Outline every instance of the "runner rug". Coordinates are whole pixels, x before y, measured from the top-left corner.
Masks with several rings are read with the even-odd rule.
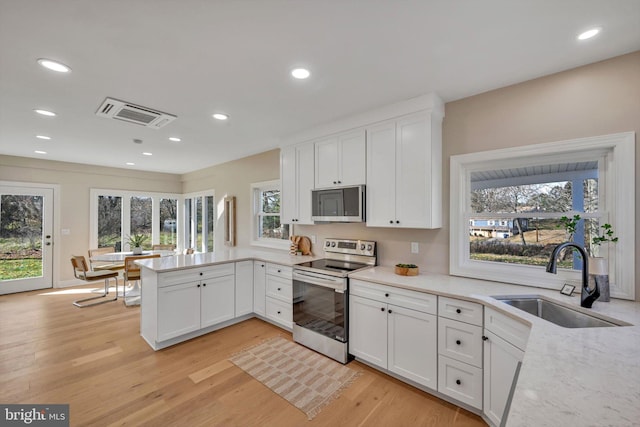
[[[295,343],[280,337],[275,337],[253,347],[244,350],[232,356],[229,360],[303,412],[311,419],[317,415],[326,405],[339,396],[344,389],[359,376],[359,372]]]

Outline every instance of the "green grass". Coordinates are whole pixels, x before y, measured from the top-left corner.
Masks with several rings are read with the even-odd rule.
[[[25,278],[38,277],[42,275],[42,259],[24,258],[22,259],[0,260],[0,280],[24,279]]]

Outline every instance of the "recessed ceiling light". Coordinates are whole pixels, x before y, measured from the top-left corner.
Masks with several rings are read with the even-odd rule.
[[[578,40],[584,40],[589,39],[597,35],[601,30],[601,28],[593,28],[591,29],[586,31],[582,33],[577,36]]]
[[[43,135],[36,135],[36,138],[46,140],[50,140],[51,138],[51,137]]]
[[[136,164],[132,162],[127,162],[126,165],[130,166],[134,166]]]
[[[40,65],[50,70],[63,73],[67,73],[71,71],[71,68],[66,65],[59,62],[44,58],[39,58],[37,61]]]
[[[304,68],[296,68],[291,71],[291,74],[294,78],[299,79],[305,79],[309,77],[310,75],[310,71]]]
[[[181,142],[181,139],[177,137],[169,137],[168,139],[173,142]]]
[[[35,112],[41,115],[48,116],[56,116],[56,114],[57,113],[46,110],[38,109],[34,109],[34,113]]]
[[[36,150],[35,149],[34,153],[41,154],[47,154],[47,152],[46,151]]]
[[[152,156],[152,153],[148,152],[143,152],[142,154],[146,156]]]
[[[212,115],[213,117],[214,118],[218,120],[226,120],[230,117],[226,114],[220,113],[216,113]]]

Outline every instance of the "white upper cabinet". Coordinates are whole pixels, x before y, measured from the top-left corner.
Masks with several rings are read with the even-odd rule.
[[[439,228],[442,224],[441,186],[442,182],[442,146],[441,127],[442,117],[428,110],[398,118],[367,127],[366,145],[367,159],[366,171],[367,179],[367,226],[415,228]]]
[[[314,143],[315,151],[315,188],[324,188],[349,185],[360,185],[365,183],[366,177],[366,153],[365,130],[360,129],[319,140]]]
[[[311,217],[311,191],[314,187],[314,145],[310,143],[283,148],[281,151],[281,219],[282,223],[293,224],[313,224]]]

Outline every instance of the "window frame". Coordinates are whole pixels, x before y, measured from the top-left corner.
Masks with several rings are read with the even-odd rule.
[[[278,189],[282,193],[281,184],[280,180],[271,180],[251,184],[251,194],[250,198],[252,207],[251,218],[251,245],[283,250],[289,250],[290,246],[290,240],[267,238],[262,238],[257,235],[260,227],[258,222],[262,216],[260,209],[260,193],[266,190]],[[281,197],[280,213],[277,214],[281,219],[281,224],[283,224],[282,219],[282,199]],[[290,235],[291,233],[291,225],[290,227]]]
[[[124,190],[102,189],[92,188],[90,191],[90,226],[89,247],[94,248],[98,248],[98,200],[99,196],[104,196],[121,197],[122,201],[121,224],[122,251],[131,251],[126,242],[126,236],[130,234],[131,223],[130,214],[130,201],[131,197],[148,197],[152,199],[152,244],[159,244],[159,236],[158,232],[160,224],[160,199],[176,199],[178,204],[177,216],[176,221],[178,225],[183,221],[184,213],[180,207],[184,198],[182,194]],[[180,232],[180,227],[177,227],[177,249],[182,248],[184,235]]]
[[[216,235],[218,216],[218,211],[224,211],[216,205],[215,190],[202,191],[182,194],[180,199],[178,212],[181,219],[178,220],[179,228],[182,232],[178,240],[182,244],[181,248],[192,248],[197,252],[208,252],[208,245],[209,223],[207,215],[208,211],[208,198],[212,198],[213,218],[213,252],[215,252],[216,244]],[[201,199],[200,208],[201,210],[200,214],[202,223],[202,241],[199,248],[197,244],[198,239],[196,215],[197,205],[196,199]],[[186,206],[187,200],[190,200],[190,211],[195,213],[188,220],[186,212]],[[186,241],[188,235],[191,241]],[[196,230],[191,234],[190,230]]]
[[[611,297],[635,300],[635,273],[634,269],[635,251],[635,199],[627,196],[635,194],[635,132],[614,134],[524,146],[451,156],[450,181],[450,275],[461,276],[558,290],[568,282],[581,287],[581,271],[559,270],[557,275],[546,273],[544,268],[524,265],[494,263],[471,260],[469,254],[469,204],[471,185],[470,178],[471,172],[489,169],[503,169],[508,161],[510,167],[556,163],[564,158],[574,161],[599,157],[599,199],[601,213],[597,215],[613,225],[620,239],[618,243],[609,245],[609,262]],[[580,213],[584,218],[592,215]]]

